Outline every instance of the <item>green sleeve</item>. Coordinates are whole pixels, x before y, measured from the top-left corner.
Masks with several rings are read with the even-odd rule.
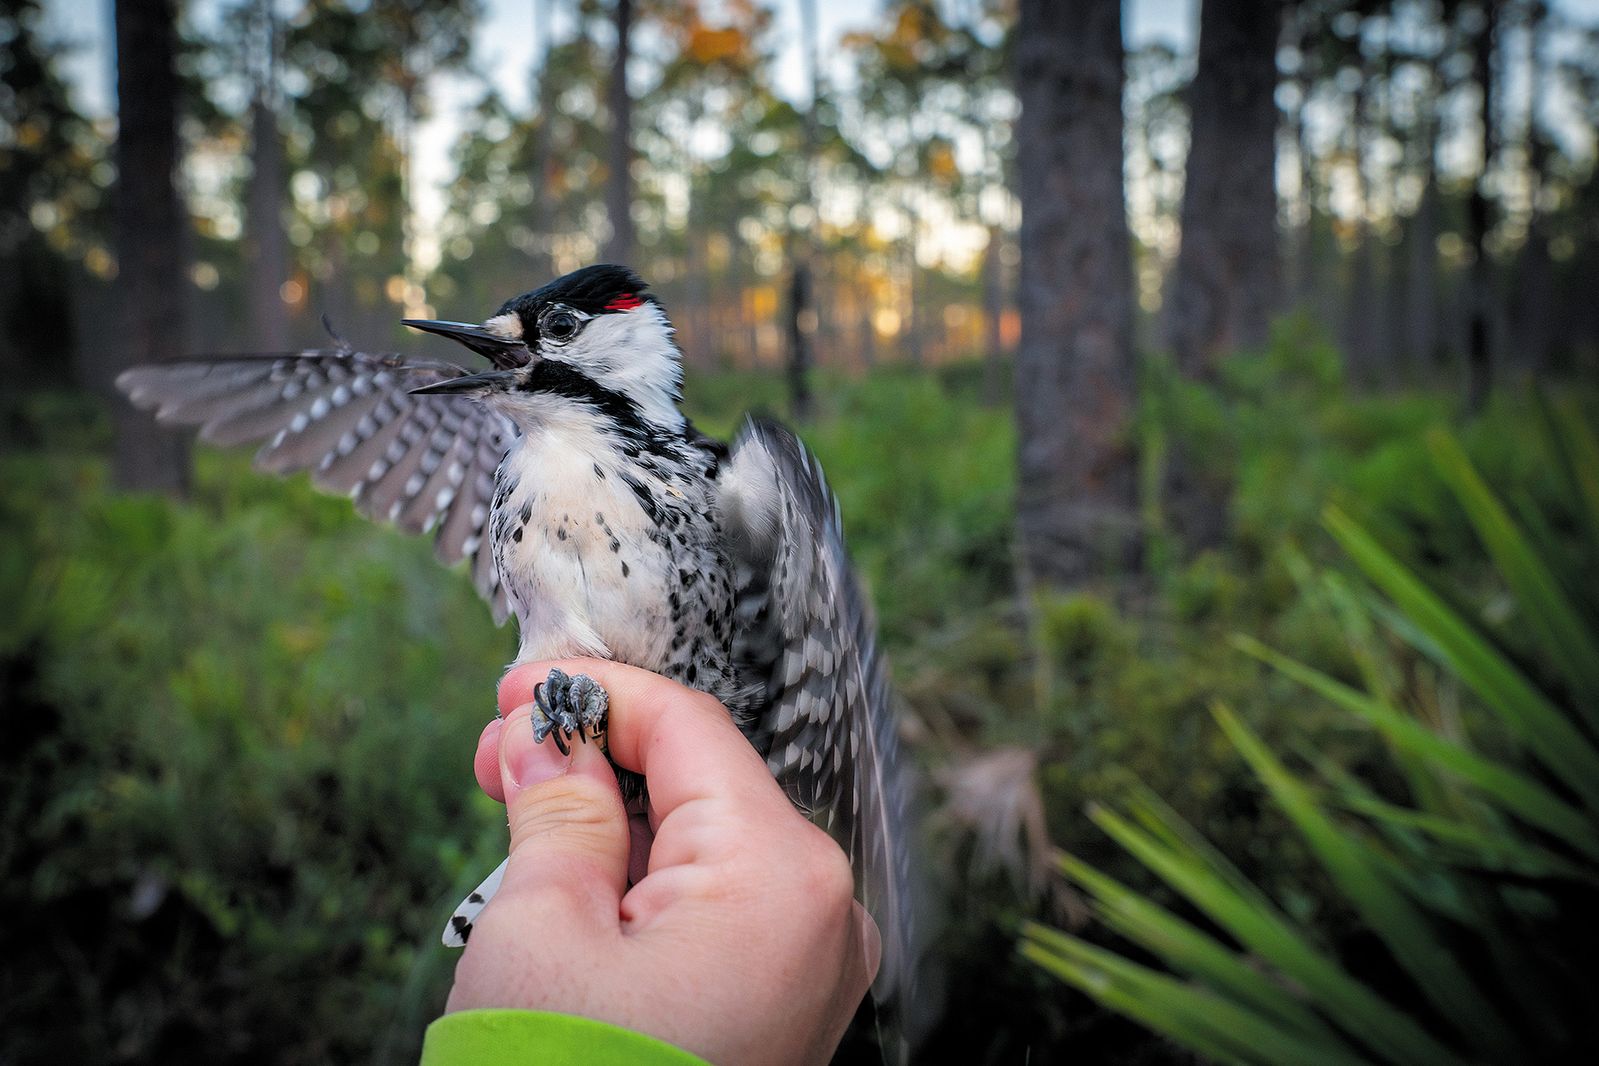
[[[420,1066],[498,1066],[502,1064],[536,1063],[545,1066],[708,1066],[703,1059],[655,1038],[583,1017],[545,1012],[504,1009],[478,1009],[446,1014],[427,1027]]]

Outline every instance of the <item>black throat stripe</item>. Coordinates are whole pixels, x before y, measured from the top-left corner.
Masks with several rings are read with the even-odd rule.
[[[586,404],[605,416],[622,434],[644,438],[654,435],[644,419],[636,402],[621,393],[603,386],[574,366],[558,360],[544,359],[533,365],[523,387],[524,391],[551,394]]]

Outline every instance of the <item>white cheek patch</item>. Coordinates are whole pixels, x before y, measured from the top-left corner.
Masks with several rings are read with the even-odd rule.
[[[490,318],[484,322],[484,329],[510,340],[521,340],[523,336],[523,327],[520,317],[513,313],[506,313]]]
[[[601,384],[632,399],[652,422],[675,429],[682,426],[683,417],[676,406],[681,386],[681,367],[677,350],[672,342],[672,329],[660,307],[647,302],[636,310],[598,315],[589,320],[572,345],[546,348],[546,356],[572,363]]]

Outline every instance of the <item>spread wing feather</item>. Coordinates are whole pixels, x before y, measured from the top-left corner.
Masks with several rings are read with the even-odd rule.
[[[743,675],[765,686],[750,733],[778,781],[844,846],[856,870],[860,897],[882,932],[883,959],[874,991],[882,1013],[909,1023],[917,957],[910,857],[909,782],[901,760],[891,694],[868,603],[847,559],[839,508],[814,457],[790,431],[770,421],[751,420],[735,442],[721,493],[738,569],[738,622],[734,653]]]
[[[507,600],[483,532],[492,503],[495,470],[517,435],[512,422],[467,397],[447,395],[410,396],[409,389],[466,373],[450,363],[413,361],[340,349],[283,355],[217,358],[138,366],[119,375],[117,385],[136,406],[155,410],[161,422],[199,426],[202,440],[224,446],[264,441],[255,458],[257,467],[276,474],[308,470],[320,489],[351,496],[361,513],[415,534],[434,530],[435,554],[446,566],[468,558],[475,585],[501,623],[508,615]]]

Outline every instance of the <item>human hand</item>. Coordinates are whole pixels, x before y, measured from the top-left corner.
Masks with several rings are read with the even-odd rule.
[[[500,682],[499,704],[506,717],[485,727],[475,763],[484,791],[509,805],[510,861],[500,890],[480,915],[460,961],[446,1010],[492,1007],[539,1009],[589,1017],[655,1036],[718,1064],[827,1062],[875,975],[881,948],[876,927],[854,898],[850,867],[840,847],[794,809],[718,700],[659,676],[609,661],[583,660],[519,665]],[[576,743],[567,757],[552,743],[535,744],[529,717],[532,692],[553,666],[594,677],[609,693],[608,748],[617,765],[645,774],[649,789],[648,811],[629,820],[612,769],[596,745]]]

